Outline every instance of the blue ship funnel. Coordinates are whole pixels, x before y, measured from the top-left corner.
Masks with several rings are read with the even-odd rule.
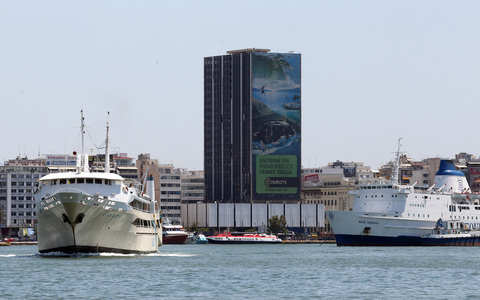
[[[466,176],[461,171],[457,171],[452,160],[441,160],[440,164],[439,169],[436,174],[436,176],[442,175],[447,176]]]
[[[465,193],[470,192],[469,185],[463,172],[456,170],[452,160],[441,160],[440,165],[435,177],[435,187],[439,189],[438,191],[444,192],[457,193]]]

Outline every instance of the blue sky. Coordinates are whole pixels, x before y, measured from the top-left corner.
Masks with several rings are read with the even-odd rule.
[[[13,158],[20,154],[33,158],[40,154],[63,154],[78,150],[78,140],[80,109],[84,110],[88,130],[96,144],[101,144],[105,134],[105,124],[110,110],[111,138],[120,151],[135,157],[141,153],[149,153],[161,162],[191,169],[203,169],[203,57],[225,54],[229,50],[248,48],[266,48],[276,52],[302,53],[302,163],[304,167],[322,166],[334,160],[361,161],[375,169],[391,159],[399,137],[403,138],[403,150],[414,159],[433,157],[452,157],[460,151],[480,155],[480,140],[477,135],[476,114],[480,106],[480,59],[480,2],[466,1],[169,1],[21,1],[0,0],[0,36],[2,40],[0,54],[1,160]]]

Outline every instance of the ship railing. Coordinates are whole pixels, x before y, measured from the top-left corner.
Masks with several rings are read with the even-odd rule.
[[[134,210],[146,213],[151,213],[151,205],[153,205],[153,201],[148,201],[139,197],[135,196],[133,196],[133,198],[128,202],[129,206],[133,208]]]
[[[150,213],[152,212],[148,209],[141,208],[132,206],[129,207],[132,207],[133,210],[138,211],[145,213]]]
[[[382,179],[360,179],[358,185],[361,186],[365,186],[382,185],[391,185],[394,183],[390,180]]]

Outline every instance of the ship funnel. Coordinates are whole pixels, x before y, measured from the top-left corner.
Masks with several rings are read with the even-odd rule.
[[[146,188],[146,193],[150,198],[152,202],[152,204],[155,204],[156,200],[155,199],[155,194],[154,177],[150,175],[148,177],[147,175]],[[155,212],[155,205],[152,205],[152,212]]]
[[[435,188],[442,188],[442,191],[446,192],[459,193],[470,192],[469,185],[464,174],[456,169],[452,160],[441,160],[439,169],[436,174],[435,179]]]

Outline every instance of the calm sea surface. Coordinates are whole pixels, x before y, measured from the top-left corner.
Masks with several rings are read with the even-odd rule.
[[[185,298],[206,299],[309,299],[313,298],[336,299],[480,299],[480,247],[337,247],[333,245],[307,245],[163,245],[158,254],[146,255],[124,255],[106,254],[86,255],[78,257],[47,255],[39,255],[36,246],[20,246],[0,247],[0,298],[5,299],[181,299]]]

